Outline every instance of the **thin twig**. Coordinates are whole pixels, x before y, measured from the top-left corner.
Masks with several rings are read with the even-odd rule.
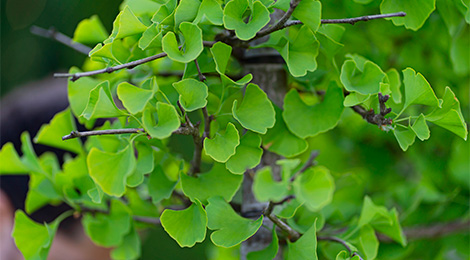
[[[339,238],[330,236],[326,237],[321,236],[317,236],[317,240],[330,241],[342,244],[347,250],[351,256],[352,257],[357,255],[360,258],[358,259],[363,260],[363,258],[359,255],[356,253],[358,252],[352,252],[351,248],[350,247],[347,242]]]
[[[274,206],[279,205],[281,205],[295,198],[295,195],[291,195],[287,196],[283,199],[280,201],[276,202],[272,202],[273,207]]]
[[[389,99],[389,95],[383,95],[380,93],[378,93],[378,97],[380,106],[380,110],[378,114],[375,114],[375,112],[373,109],[367,110],[363,108],[363,107],[359,105],[353,106],[351,107],[354,111],[362,116],[368,123],[373,124],[374,124],[380,127],[384,130],[386,130],[385,126],[393,124],[392,123],[392,119],[388,118],[385,118],[386,115],[390,113],[392,109],[391,108],[387,108],[385,104],[388,100]]]
[[[48,30],[34,25],[30,27],[30,31],[31,33],[45,38],[49,38],[57,41],[77,51],[86,55],[88,55],[91,50],[92,49],[87,46],[82,44],[74,41],[69,37],[57,31],[56,31],[54,27],[50,27]]]
[[[398,13],[381,14],[364,16],[351,18],[337,19],[321,19],[321,24],[337,24],[346,23],[354,25],[356,22],[373,20],[378,19],[396,17],[402,17],[406,16],[406,12],[396,12]],[[263,37],[276,31],[281,30],[288,27],[296,25],[303,24],[300,20],[287,21],[287,20],[282,23],[277,23],[271,27],[264,29],[257,33],[255,37],[247,41],[249,42],[259,38]],[[288,19],[291,14],[287,17]],[[291,10],[291,8],[287,11]],[[291,4],[292,7],[292,1]]]
[[[60,78],[66,78],[71,77],[71,81],[75,81],[82,77],[96,75],[106,73],[111,73],[115,71],[127,68],[128,69],[132,69],[137,66],[146,63],[150,62],[154,60],[162,58],[167,56],[167,54],[163,52],[155,55],[144,58],[127,63],[118,65],[113,67],[110,67],[103,69],[92,71],[76,73],[55,73],[53,77]],[[203,46],[210,47],[216,43],[213,41],[203,41]]]
[[[177,102],[177,105],[180,110],[182,114],[185,118],[186,123],[190,128],[194,128],[194,126],[190,120],[188,115],[180,103],[179,99]]]
[[[202,73],[200,69],[199,65],[197,61],[197,59],[194,60],[198,73],[199,79],[202,82],[206,80],[206,78]]]
[[[149,224],[156,225],[161,225],[161,222],[159,218],[152,217],[138,216],[133,216],[133,219],[136,221]]]
[[[294,242],[300,238],[301,234],[293,229],[276,216],[272,214],[275,205],[271,200],[268,204],[267,208],[264,210],[263,214],[269,218],[272,222],[276,224],[277,227],[284,231],[288,234],[288,237],[291,242]]]
[[[85,131],[83,132],[73,131],[68,135],[63,136],[61,140],[67,140],[80,137],[83,137],[99,135],[125,134],[140,133],[145,133],[145,130],[142,128],[127,128],[123,129],[115,129],[101,130]],[[173,130],[173,134],[186,135],[193,135],[195,134],[194,129],[193,129],[189,127],[181,127],[174,131]]]
[[[288,20],[291,16],[295,9],[297,7],[301,0],[291,0],[289,8],[285,14],[278,20],[276,24],[273,25],[273,26],[262,30],[257,33],[254,39],[250,39],[252,40],[260,38],[265,36],[275,31],[282,29],[285,25]]]
[[[315,160],[318,155],[319,155],[319,151],[317,150],[313,150],[315,151],[312,151],[309,158],[304,164],[301,169],[300,169],[295,173],[292,176],[290,180],[292,183],[297,177],[297,176],[301,174],[310,167],[314,165],[315,164]]]

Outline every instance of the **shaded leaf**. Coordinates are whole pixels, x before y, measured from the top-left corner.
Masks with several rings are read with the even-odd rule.
[[[318,260],[317,253],[317,248],[316,225],[316,220],[311,227],[295,242],[287,242],[288,246],[287,259],[290,260],[302,259],[309,260]]]
[[[137,259],[140,257],[141,253],[141,243],[140,238],[134,227],[132,227],[131,231],[127,234],[125,235],[121,244],[121,245],[115,248],[111,251],[111,256],[113,260],[132,260]]]
[[[410,146],[414,143],[416,135],[414,131],[409,127],[401,127],[393,130],[393,132],[400,146],[400,148],[405,152],[408,148]]]
[[[431,13],[435,10],[435,4],[436,0],[416,0],[412,1],[404,0],[383,0],[380,6],[380,10],[382,14],[389,13],[400,12],[402,11],[408,14],[404,17],[396,17],[390,18],[396,26],[404,25],[407,29],[411,29],[415,31],[422,27],[422,26]]]
[[[292,15],[294,17],[299,19],[302,23],[306,25],[314,32],[315,32],[319,29],[321,21],[321,3],[320,1],[312,0],[302,0],[295,9]]]
[[[420,115],[416,120],[411,127],[411,128],[415,133],[418,138],[422,141],[429,139],[430,135],[429,127],[427,125],[426,120],[423,114],[420,114]]]
[[[273,178],[271,167],[264,167],[264,168],[256,172],[253,182],[253,193],[258,201],[262,202],[269,201],[279,201],[288,195],[289,191],[289,181],[284,179],[283,181],[275,181]]]
[[[403,109],[404,110],[408,107],[413,104],[418,104],[430,106],[435,107],[439,106],[439,102],[433,91],[431,87],[424,77],[421,73],[416,73],[412,68],[408,68],[402,71],[404,75],[405,97],[405,101]]]
[[[119,98],[122,102],[124,107],[132,114],[136,114],[143,111],[146,105],[150,100],[153,96],[154,92],[151,90],[143,89],[130,84],[126,82],[123,82],[117,86],[117,94]]]
[[[235,154],[236,148],[240,143],[238,131],[232,123],[228,123],[225,132],[221,134],[220,132],[216,133],[215,137],[211,139],[207,138],[204,139],[204,148],[207,154],[217,162],[225,163],[231,156]]]
[[[77,26],[74,33],[73,41],[85,44],[95,44],[99,42],[103,42],[109,36],[104,26],[97,15],[94,15],[89,18],[82,20]]]
[[[312,167],[303,172],[301,176],[294,181],[294,191],[299,202],[304,203],[309,209],[313,211],[317,211],[321,209],[332,201],[335,188],[334,180],[327,168],[320,166],[316,167]]]
[[[227,169],[231,172],[235,174],[242,174],[248,169],[252,169],[260,163],[263,151],[260,147],[261,143],[261,138],[259,135],[252,132],[247,132],[240,140],[240,145],[236,147],[236,153],[230,157],[226,164]]]
[[[179,94],[179,100],[181,105],[185,111],[189,112],[205,107],[207,103],[208,92],[208,88],[206,84],[197,80],[190,78],[184,79],[178,82],[173,83],[173,86]]]
[[[91,90],[86,107],[80,116],[88,120],[98,118],[108,118],[112,117],[125,116],[126,114],[117,108],[116,104],[114,103],[112,95],[110,90],[108,81],[104,81]]]
[[[179,116],[176,110],[172,105],[160,102],[157,102],[156,107],[158,118],[156,124],[151,110],[149,109],[144,110],[142,120],[145,130],[152,138],[163,139],[171,136],[172,132],[176,130],[180,127],[180,121]]]
[[[163,37],[162,42],[162,48],[165,53],[167,53],[169,58],[175,61],[183,63],[187,63],[196,59],[200,55],[203,50],[202,33],[201,29],[196,25],[187,22],[183,22],[179,27],[180,30],[183,35],[185,40],[183,50],[185,51],[183,52],[179,50],[179,45],[173,32],[169,32]]]
[[[259,260],[274,259],[277,253],[279,248],[279,243],[278,245],[279,240],[275,228],[273,228],[272,231],[272,240],[270,244],[265,248],[259,251],[252,251],[247,254],[247,260]]]

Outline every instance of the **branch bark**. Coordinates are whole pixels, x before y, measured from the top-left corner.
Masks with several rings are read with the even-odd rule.
[[[378,114],[375,114],[375,112],[373,109],[369,110],[364,109],[362,106],[358,105],[352,107],[352,108],[355,112],[359,114],[369,123],[374,124],[380,127],[384,130],[386,130],[384,127],[392,124],[392,119],[384,117],[391,112],[391,108],[387,108],[385,104],[388,101],[389,97],[388,95],[383,95],[379,92],[378,97],[380,106],[380,110]]]
[[[77,51],[86,55],[88,55],[91,50],[92,49],[87,46],[77,42],[75,42],[69,37],[55,30],[55,28],[51,27],[48,30],[40,27],[34,25],[30,27],[30,31],[31,33],[45,38],[49,38],[57,41]]]

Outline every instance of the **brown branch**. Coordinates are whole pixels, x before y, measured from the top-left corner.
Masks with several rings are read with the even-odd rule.
[[[202,82],[206,80],[206,78],[202,73],[200,69],[200,67],[197,61],[197,59],[194,60],[198,73],[199,79]]]
[[[312,151],[310,156],[309,158],[302,167],[302,168],[297,171],[297,172],[293,174],[290,180],[292,183],[297,177],[297,176],[301,174],[310,167],[314,165],[315,165],[315,160],[318,155],[319,155],[319,151],[317,150],[313,150],[315,151]]]
[[[155,217],[137,216],[133,216],[133,219],[136,221],[149,224],[156,225],[161,225],[161,223],[160,219]]]
[[[295,9],[297,7],[301,0],[291,0],[289,8],[285,14],[278,20],[276,24],[275,24],[271,27],[263,29],[264,30],[259,31],[253,39],[250,39],[250,41],[263,37],[275,31],[280,30],[285,27],[285,25],[288,20],[291,16]]]
[[[83,137],[99,135],[123,134],[141,133],[145,133],[145,130],[142,128],[127,128],[123,129],[117,129],[97,130],[80,132],[76,131],[72,131],[69,135],[62,136],[62,140],[67,140],[80,137]],[[174,131],[173,130],[173,134],[186,135],[194,135],[195,133],[194,129],[193,129],[189,127],[185,127],[183,126]]]
[[[272,212],[274,208],[274,203],[270,201],[267,207],[264,211],[263,214],[266,216],[282,230],[286,232],[290,241],[293,242],[297,240],[301,237],[301,234],[293,229],[288,225],[276,216],[272,214]]]
[[[442,223],[426,226],[419,226],[403,228],[403,232],[406,237],[409,241],[415,240],[430,239],[435,239],[457,233],[464,232],[468,232],[470,229],[470,220],[459,220],[451,222]],[[392,239],[380,233],[376,235],[381,242],[389,243],[392,242]]]
[[[376,125],[382,128],[383,127],[387,125],[391,125],[393,120],[389,118],[385,118],[385,116],[391,112],[391,108],[386,108],[385,102],[386,103],[389,99],[389,95],[384,96],[380,93],[378,93],[378,97],[380,106],[380,110],[378,114],[375,114],[375,112],[373,109],[367,110],[363,108],[363,107],[359,105],[353,106],[351,107],[354,111],[362,116],[368,123]]]
[[[336,19],[321,19],[321,24],[337,24],[346,23],[354,25],[357,22],[364,21],[368,21],[378,19],[396,17],[402,17],[406,16],[406,12],[398,12],[396,13],[382,14],[357,17],[352,18]],[[247,41],[248,42],[252,41],[259,38],[263,37],[276,31],[281,30],[288,27],[296,25],[303,24],[300,20],[286,21],[292,14],[293,10],[289,15],[289,11],[292,9],[292,5],[296,0],[291,0],[291,6],[284,16],[281,19],[285,18],[288,14],[287,19],[280,24],[281,20],[277,23],[271,27],[262,30],[257,33],[255,37]],[[294,8],[297,6],[299,1],[298,1]]]
[[[118,70],[125,69],[132,69],[137,66],[146,63],[150,62],[154,60],[162,58],[167,56],[167,54],[163,52],[155,55],[127,63],[118,65],[113,67],[110,67],[103,69],[92,71],[76,73],[70,74],[72,73],[55,73],[53,77],[60,78],[66,78],[71,77],[71,81],[75,81],[82,77],[96,75],[106,73],[111,73]],[[210,47],[216,43],[213,41],[203,41],[203,46]]]
[[[69,37],[57,31],[56,31],[54,27],[50,27],[48,30],[34,25],[30,27],[30,32],[35,35],[55,40],[77,51],[86,55],[88,55],[91,50],[92,49],[87,46],[77,42],[75,42]]]

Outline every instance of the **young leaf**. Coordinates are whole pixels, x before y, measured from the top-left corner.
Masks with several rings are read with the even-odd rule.
[[[189,112],[205,107],[207,103],[208,92],[208,88],[206,84],[197,80],[190,78],[184,79],[178,82],[173,83],[173,86],[179,94],[179,100],[181,105],[185,111]]]
[[[79,117],[85,109],[87,105],[90,93],[94,88],[100,84],[100,81],[89,77],[82,77],[75,81],[68,81],[68,100],[72,111],[75,116]],[[78,68],[72,67],[69,71],[69,73],[75,73],[82,72]]]
[[[248,132],[240,139],[240,145],[236,149],[236,153],[227,161],[226,166],[229,171],[235,174],[242,174],[248,169],[252,169],[260,163],[263,151],[260,147],[261,143],[261,138],[259,135],[252,132]]]
[[[222,196],[227,201],[231,201],[241,184],[243,179],[243,175],[236,175],[231,173],[225,168],[223,164],[215,163],[211,170],[208,172],[200,174],[196,177],[192,177],[185,174],[181,174],[181,183],[184,194],[192,200],[200,200],[203,204],[207,204],[208,197],[217,196]]]
[[[275,227],[272,230],[272,239],[270,244],[265,248],[259,251],[252,251],[247,254],[247,260],[257,260],[274,259],[278,251],[279,247],[278,241],[279,242]]]
[[[317,67],[316,56],[317,58],[319,47],[319,43],[311,29],[306,25],[301,27],[294,39],[288,41],[282,48],[278,48],[279,52],[285,61],[292,76],[297,77],[301,77],[306,75],[308,71],[315,71]]]
[[[333,82],[331,82],[325,95],[325,97],[322,103],[311,106],[305,104],[300,97],[297,91],[292,90],[287,93],[284,99],[284,108],[283,117],[288,128],[293,133],[301,138],[311,137],[329,130],[336,126],[341,116],[344,109],[343,102],[344,97],[341,89]]]
[[[156,23],[152,23],[154,24],[150,25],[142,35],[142,36],[139,40],[138,45],[141,50],[145,50],[148,48],[160,48],[162,47],[162,43],[161,43],[163,35],[162,34],[163,31],[159,29],[158,24]]]
[[[115,248],[111,251],[111,256],[113,260],[134,260],[139,258],[141,254],[141,243],[140,238],[134,227],[132,227],[131,231],[127,234],[125,235],[121,244],[121,245]]]
[[[401,84],[400,76],[397,70],[392,68],[386,72],[389,83],[390,84],[391,96],[394,102],[398,104],[402,102]]]
[[[175,10],[175,28],[179,27],[179,25],[183,22],[191,22],[196,18],[198,11],[199,8],[201,4],[201,1],[197,0],[181,0]]]
[[[51,224],[40,225],[31,219],[21,210],[17,210],[15,213],[14,227],[12,232],[12,236],[16,245],[22,254],[25,260],[47,259],[48,254],[58,226],[60,221],[55,221]]]
[[[254,37],[258,31],[262,29],[266,25],[267,25],[270,19],[268,9],[259,1],[254,1],[251,6],[248,0],[230,0],[226,5],[223,12],[223,20],[225,28],[229,30],[234,30],[237,37],[242,40],[248,40]],[[245,22],[244,14],[250,7],[251,11],[251,16],[248,22]]]
[[[22,159],[23,164],[32,172],[41,173],[45,175],[47,175],[47,174],[41,165],[32,145],[30,136],[28,132],[23,132],[20,137],[21,141],[21,150],[23,154]]]
[[[300,202],[305,204],[309,209],[313,211],[317,211],[321,209],[332,201],[333,195],[335,188],[334,180],[327,168],[320,166],[316,167],[310,168],[303,172],[301,176],[294,181],[294,190],[296,197]]]
[[[317,253],[317,248],[316,225],[316,219],[313,224],[297,241],[292,243],[288,241],[288,246],[287,259],[290,260],[300,259],[311,260],[318,260]]]
[[[117,86],[117,94],[119,98],[122,102],[124,107],[132,114],[136,114],[143,111],[146,105],[150,100],[153,96],[154,92],[152,90],[148,90],[137,87],[126,82],[123,82]]]
[[[0,160],[2,163],[0,169],[0,175],[7,174],[24,174],[28,173],[29,169],[21,160],[12,143],[10,142],[9,142],[4,145],[3,146],[0,151]]]
[[[261,216],[256,220],[252,220],[244,218],[235,213],[235,212],[227,202],[226,203],[222,197],[212,197],[208,199],[209,204],[206,206],[206,210],[208,219],[208,228],[215,231],[211,234],[211,239],[214,244],[218,246],[228,248],[239,244],[255,234],[257,230],[261,227],[263,220],[263,216]]]
[[[108,81],[104,81],[90,91],[88,102],[86,107],[80,116],[88,120],[98,118],[108,118],[121,116],[125,116],[126,114],[117,108],[116,104],[114,103],[112,95],[110,90]]]
[[[314,32],[315,32],[319,29],[321,21],[321,3],[320,1],[312,0],[302,0],[295,9],[292,15],[294,17],[299,19],[302,23],[306,25]]]
[[[42,126],[34,140],[37,143],[46,145],[70,151],[78,154],[83,152],[82,145],[80,139],[76,138],[71,140],[63,141],[61,139],[62,136],[70,134],[70,132],[76,130],[75,122],[73,119],[70,109],[67,109],[59,113],[54,116],[50,123]]]
[[[164,199],[168,199],[171,195],[177,183],[170,180],[168,178],[160,165],[155,165],[153,172],[150,173],[149,178],[148,184],[149,194],[152,199],[152,201],[155,205]]]
[[[261,134],[265,134],[268,128],[272,128],[275,123],[275,113],[274,108],[271,102],[264,91],[260,89],[257,85],[253,84],[249,84],[246,89],[245,95],[243,100],[239,106],[237,106],[238,100],[233,101],[232,111],[234,118],[244,127],[248,129]]]
[[[215,25],[222,25],[223,23],[223,11],[220,3],[215,0],[203,0],[199,8],[197,16],[194,20],[193,22],[197,24],[198,23],[203,22],[205,18],[206,19],[211,23]]]
[[[421,73],[416,73],[412,68],[408,68],[402,71],[404,75],[405,97],[405,101],[403,109],[404,110],[413,104],[418,104],[425,105],[433,107],[439,107],[439,102],[431,87],[424,77]]]
[[[365,225],[360,229],[358,241],[357,245],[358,249],[363,253],[361,255],[365,257],[365,259],[375,259],[378,253],[379,243],[374,230],[370,225]]]
[[[178,243],[180,247],[193,247],[196,243],[201,242],[205,239],[206,231],[206,226],[208,222],[206,212],[199,201],[195,200],[191,206],[184,210],[177,211],[168,209],[164,210],[160,218],[163,227],[168,234]]]
[[[132,219],[130,210],[124,203],[114,198],[111,202],[111,207],[109,214],[97,213],[94,216],[89,213],[85,213],[82,222],[85,232],[92,240],[92,241],[98,245],[107,247],[118,246],[122,244],[126,235],[131,231],[131,223]]]
[[[137,150],[138,156],[136,163],[136,167],[134,171],[128,177],[126,181],[128,187],[135,187],[141,184],[144,180],[144,175],[153,171],[154,167],[154,155],[152,147],[139,142],[135,144]]]
[[[423,114],[420,114],[420,115],[416,120],[411,127],[411,128],[415,133],[418,138],[422,141],[429,139],[430,135],[429,127],[427,125],[426,120]]]
[[[180,122],[179,116],[176,110],[172,105],[160,102],[157,102],[156,106],[158,118],[158,121],[155,127],[155,121],[153,118],[152,111],[149,109],[144,110],[143,115],[142,121],[145,129],[148,134],[153,138],[164,139],[171,136],[172,132],[179,128],[181,123]]]
[[[73,41],[85,44],[94,44],[105,41],[108,36],[108,34],[104,26],[97,15],[94,15],[89,18],[82,20],[77,26],[74,33]]]
[[[346,60],[343,64],[341,71],[340,79],[346,90],[353,92],[358,92],[365,95],[370,94],[374,94],[378,93],[380,88],[380,84],[386,75],[380,68],[378,65],[366,59],[363,63],[357,59],[352,59],[350,60]]]
[[[279,201],[288,195],[289,191],[289,182],[283,181],[278,182],[273,179],[272,171],[270,167],[266,167],[258,171],[257,171],[253,181],[253,193],[258,201],[262,202],[269,201]]]
[[[381,14],[398,12],[402,11],[406,13],[406,17],[395,17],[391,18],[393,23],[397,26],[404,25],[407,29],[411,29],[415,31],[422,27],[422,26],[431,13],[435,10],[435,4],[436,0],[417,0],[413,1],[405,0],[383,0],[380,6]]]
[[[87,163],[90,175],[97,185],[107,194],[120,197],[124,194],[126,186],[127,177],[135,170],[136,162],[132,145],[129,145],[117,153],[112,153],[99,150],[97,148],[93,147],[89,153],[87,159]]]
[[[400,127],[393,130],[395,136],[399,144],[401,149],[405,152],[408,148],[410,146],[414,143],[416,135],[414,131],[410,128],[412,127],[407,127],[403,129],[403,127]]]
[[[180,30],[183,35],[185,40],[184,47],[184,54],[179,49],[175,34],[173,32],[169,32],[163,37],[162,42],[162,48],[165,53],[167,53],[169,58],[175,61],[183,63],[187,63],[196,59],[200,55],[203,50],[202,33],[201,29],[196,25],[187,22],[183,22],[179,27]]]
[[[236,128],[232,123],[228,123],[225,131],[222,135],[219,131],[213,139],[205,138],[204,141],[204,147],[207,154],[217,162],[225,163],[231,156],[235,154],[236,148],[240,143],[238,130]]]
[[[121,39],[130,36],[138,34],[143,33],[147,28],[135,15],[129,7],[130,6],[125,6],[124,10],[121,11],[116,18],[113,24],[113,30],[111,34],[108,39],[104,42],[105,44],[110,43],[114,41],[114,39]]]
[[[232,47],[222,42],[216,42],[210,49],[211,52],[214,58],[214,61],[216,65],[216,71],[220,74],[225,74],[226,69],[229,61],[232,49]]]

